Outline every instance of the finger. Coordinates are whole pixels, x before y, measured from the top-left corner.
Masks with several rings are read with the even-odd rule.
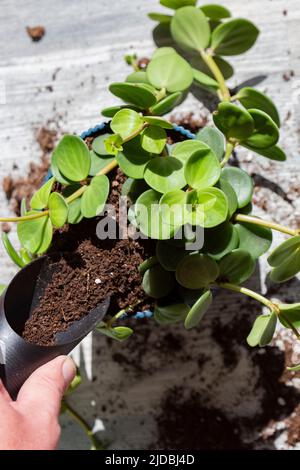
[[[19,407],[20,405],[25,412],[41,410],[43,414],[53,417],[57,417],[60,411],[61,400],[64,393],[76,375],[76,367],[72,359],[66,356],[61,356],[44,365],[35,371],[29,378],[22,387],[18,395],[17,402]]]

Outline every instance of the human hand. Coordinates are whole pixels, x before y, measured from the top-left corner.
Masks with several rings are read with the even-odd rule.
[[[60,435],[60,427],[58,421],[62,396],[76,375],[76,368],[74,362],[68,357],[64,356],[60,356],[36,370],[28,379],[22,387],[19,393],[16,401],[12,401],[0,379],[0,450],[51,450],[56,448]]]

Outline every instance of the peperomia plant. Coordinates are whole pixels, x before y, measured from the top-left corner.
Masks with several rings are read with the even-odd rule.
[[[232,95],[225,81],[233,75],[233,67],[223,58],[244,53],[254,45],[259,33],[258,29],[247,19],[231,19],[231,13],[221,5],[196,5],[196,0],[160,0],[162,5],[174,10],[174,14],[149,13],[150,18],[158,22],[166,45],[157,49],[145,69],[140,69],[134,55],[125,57],[134,70],[125,81],[111,84],[109,90],[125,103],[104,109],[102,115],[111,118],[110,131],[93,139],[91,151],[86,143],[78,137],[70,135],[64,136],[53,153],[51,164],[52,178],[37,191],[31,200],[29,210],[23,202],[20,217],[0,219],[2,221],[17,221],[21,249],[18,253],[12,246],[6,234],[2,240],[11,257],[21,268],[34,257],[46,252],[51,245],[53,230],[67,224],[77,224],[84,218],[93,218],[103,212],[110,190],[109,172],[118,166],[127,178],[122,193],[130,198],[129,223],[144,235],[157,242],[152,256],[140,266],[144,291],[155,300],[154,315],[159,324],[183,323],[187,329],[195,327],[213,302],[212,289],[216,287],[239,292],[255,299],[269,310],[257,318],[247,340],[250,346],[264,346],[272,340],[277,322],[292,330],[299,340],[300,314],[300,303],[288,305],[272,301],[241,285],[253,275],[258,258],[271,248],[273,229],[286,234],[290,238],[269,255],[270,277],[273,282],[285,282],[300,272],[300,231],[252,216],[253,179],[243,170],[229,165],[234,150],[241,146],[272,160],[283,161],[287,158],[278,144],[280,120],[277,108],[268,96],[250,87],[242,88]],[[220,102],[213,114],[214,126],[208,126],[198,132],[195,139],[169,144],[168,133],[174,127],[163,116],[184,100],[193,84],[218,97]],[[125,312],[121,311],[98,329],[112,338],[122,340],[131,335],[132,329],[113,325]],[[199,233],[203,243],[199,244]],[[128,311],[135,306],[128,305]]]

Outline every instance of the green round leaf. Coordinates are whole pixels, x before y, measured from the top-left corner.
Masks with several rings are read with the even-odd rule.
[[[152,156],[141,147],[140,140],[139,136],[123,145],[123,152],[120,152],[117,156],[117,161],[122,171],[128,176],[135,179],[142,179],[144,174],[145,168],[148,162],[151,160]]]
[[[152,56],[152,60],[157,58],[171,54],[177,54],[176,50],[172,47],[158,47],[154,52]]]
[[[114,83],[110,85],[109,89],[114,95],[118,97],[124,101],[142,108],[143,109],[147,109],[154,105],[156,102],[155,90],[151,91],[148,87],[150,86],[144,84],[120,83]]]
[[[132,335],[134,331],[130,328],[128,327],[120,326],[112,328],[108,328],[105,324],[104,326],[101,325],[97,327],[97,331],[98,331],[106,336],[121,342],[127,339]]]
[[[168,325],[180,322],[184,320],[189,310],[189,308],[184,304],[173,304],[175,305],[163,306],[155,306],[154,313],[154,318],[157,323],[164,325]]]
[[[186,208],[186,203],[187,199],[185,191],[179,190],[173,190],[164,194],[160,200],[161,211],[162,217],[163,222],[172,226],[177,227],[181,227],[186,223],[188,215]]]
[[[153,12],[149,13],[148,12],[148,17],[151,19],[160,23],[164,23],[169,24],[171,21],[172,17],[171,15],[167,15]]]
[[[55,227],[60,228],[66,223],[68,215],[68,205],[63,196],[56,192],[52,192],[49,198],[48,206],[49,210],[49,216],[52,223]]]
[[[180,142],[172,146],[171,152],[171,156],[172,156],[179,160],[184,164],[185,164],[192,155],[197,151],[205,149],[205,150],[209,150],[209,149],[208,145],[204,143],[197,140],[185,140],[187,141]]]
[[[138,197],[149,188],[145,181],[142,179],[134,179],[129,177],[126,180],[123,184],[121,194],[128,197],[132,203],[135,203]]]
[[[279,319],[282,324],[287,328],[290,328],[289,322],[291,324],[296,328],[300,328],[300,306],[299,302],[294,304],[280,304],[279,306],[280,312]],[[289,323],[286,322],[288,321]]]
[[[108,133],[105,133],[95,138],[92,143],[92,148],[94,152],[98,155],[102,156],[106,156],[108,157],[112,155],[108,153],[105,145],[105,141],[112,135]]]
[[[110,126],[114,133],[120,135],[122,138],[124,140],[133,133],[137,131],[143,126],[143,119],[141,115],[134,111],[129,109],[123,109],[118,112],[113,118],[111,122]]]
[[[262,347],[268,345],[272,340],[276,329],[277,319],[276,315],[273,311],[271,315],[262,315],[256,318],[254,324],[250,333],[247,338],[247,342],[249,346],[253,347],[260,346]]]
[[[17,230],[18,236],[21,243],[23,247],[27,249],[30,253],[35,254],[41,254],[45,252],[49,247],[51,243],[53,234],[52,225],[50,220],[48,216],[44,216],[39,218],[30,220],[22,221],[18,223]],[[38,212],[34,211],[26,212],[26,215],[37,214]]]
[[[226,8],[220,5],[212,4],[208,4],[200,7],[200,10],[204,13],[206,17],[210,18],[212,20],[216,21],[229,18],[231,17],[231,15],[230,11]]]
[[[175,14],[171,22],[171,33],[174,40],[178,43],[180,47],[188,51],[199,51],[208,47],[210,40],[210,29],[208,21],[204,13],[197,8],[187,6],[189,7],[180,8]]]
[[[291,279],[295,276],[300,272],[300,246],[295,252],[279,265],[277,267],[273,268],[270,274],[270,278],[273,282],[278,283],[286,282]]]
[[[235,225],[238,231],[239,237],[239,248],[243,250],[248,251],[254,259],[258,259],[261,256],[268,251],[272,243],[272,231],[268,228],[251,224],[245,223],[240,223]]]
[[[183,7],[188,6],[195,6],[197,2],[197,0],[160,0],[160,4],[168,8],[170,8],[176,10]]]
[[[246,109],[258,109],[263,111],[271,117],[278,127],[280,127],[280,117],[277,109],[275,105],[271,99],[263,93],[253,88],[249,87],[241,88],[238,93],[237,98],[242,104]]]
[[[205,240],[204,251],[210,256],[216,260],[220,260],[227,254],[238,247],[239,241],[238,233],[235,226],[229,222],[225,222],[217,227],[205,230]]]
[[[163,150],[166,144],[167,139],[167,135],[165,130],[161,127],[155,126],[156,125],[151,125],[144,130],[141,135],[141,142],[142,148],[146,151],[150,153],[156,154],[160,154]]]
[[[192,69],[193,73],[194,82],[199,86],[205,90],[206,90],[214,94],[218,94],[216,93],[219,88],[219,86],[218,82],[209,76],[200,71],[196,69]]]
[[[135,206],[135,215],[137,224],[141,232],[146,235],[150,238],[160,240],[166,239],[170,239],[174,234],[174,228],[164,223],[162,217],[161,211],[161,207],[159,204],[161,197],[160,193],[151,189],[144,192],[137,200]]]
[[[216,280],[219,274],[219,269],[217,263],[213,259],[206,255],[200,254],[191,254],[186,256],[178,263],[176,271],[176,278],[179,284],[189,289],[198,289],[206,287],[211,283]]]
[[[137,107],[139,106],[134,106],[127,104],[125,105],[120,105],[108,107],[102,110],[102,114],[103,116],[111,118],[119,111],[126,108],[127,109],[132,109],[138,112],[141,108]]]
[[[198,325],[203,318],[205,314],[208,310],[212,303],[213,298],[210,290],[208,290],[202,295],[190,310],[186,317],[184,325],[186,329],[191,329]]]
[[[158,241],[156,245],[156,255],[159,262],[165,270],[170,271],[176,271],[176,268],[180,260],[186,255],[186,251],[184,247],[172,245],[170,243],[163,241]]]
[[[238,201],[237,196],[233,188],[228,181],[221,176],[217,184],[217,187],[222,190],[226,197],[228,202],[228,218],[231,218],[236,211],[237,211],[238,205]]]
[[[152,113],[157,116],[160,116],[165,114],[169,112],[176,106],[181,102],[183,96],[183,92],[177,92],[167,96],[151,108]]]
[[[78,198],[69,204],[68,219],[67,218],[68,223],[72,224],[76,224],[80,222],[83,218],[83,216],[81,212],[81,200],[82,199]]]
[[[261,149],[268,148],[275,145],[279,139],[279,131],[277,126],[273,120],[264,112],[256,109],[249,109],[248,111],[254,120],[255,126],[254,132],[252,134],[245,142],[246,145],[252,149]]]
[[[10,241],[9,237],[8,237],[7,233],[3,232],[2,233],[2,239],[3,245],[6,251],[6,252],[10,258],[18,267],[23,268],[26,264],[22,259],[20,255],[17,252]],[[1,291],[1,287],[0,286],[0,290]],[[1,295],[1,293],[0,291],[0,295]]]
[[[213,119],[215,124],[218,128],[228,139],[233,138],[239,140],[245,140],[253,134],[254,130],[254,121],[252,117],[249,112],[237,106],[230,103],[224,102],[226,103],[220,103],[218,107],[218,111],[213,112]]]
[[[244,19],[234,19],[220,25],[212,32],[211,46],[216,54],[228,56],[238,55],[244,53],[254,45],[258,36],[259,31],[255,25],[249,21]]]
[[[144,122],[146,122],[154,126],[160,127],[164,129],[173,129],[173,124],[166,120],[159,117],[145,116],[143,118]]]
[[[249,147],[243,143],[243,146],[249,149],[254,151],[260,155],[261,155],[272,160],[279,161],[285,161],[287,157],[286,156],[285,152],[277,145],[266,149],[254,149],[250,147]]]
[[[92,150],[91,152],[90,150],[91,164],[89,174],[90,176],[94,176],[98,174],[98,173],[115,159],[115,157],[114,156],[110,157],[104,157],[97,154]]]
[[[235,167],[227,167],[222,170],[221,177],[220,181],[226,181],[230,184],[234,191],[237,197],[238,204],[238,208],[244,207],[252,200],[253,192],[253,182],[251,178],[245,171]]]
[[[268,259],[268,263],[273,267],[278,267],[288,259],[294,257],[300,249],[300,236],[294,236],[284,242],[279,246],[269,255]]]
[[[212,127],[205,127],[196,134],[196,139],[203,142],[211,148],[220,161],[223,159],[225,150],[225,142],[223,134],[216,128]]]
[[[192,212],[190,214],[190,221],[192,225],[198,225],[202,226],[206,228],[210,228],[215,227],[221,224],[227,219],[228,211],[228,202],[226,197],[224,193],[220,190],[216,188],[210,188],[206,189],[197,191],[197,197],[194,203]]]
[[[109,155],[116,155],[123,150],[123,145],[122,147],[123,141],[122,137],[118,134],[112,134],[114,135],[110,135],[104,142],[106,150]]]
[[[88,176],[91,162],[90,159],[90,153],[88,147],[79,137],[71,135],[65,135],[61,140],[54,151],[52,158],[54,157],[59,171],[68,179],[72,181],[79,181],[83,180]],[[56,179],[56,175],[53,173]]]
[[[169,294],[172,289],[174,285],[174,279],[170,272],[166,271],[159,265],[156,265],[151,268],[145,272],[142,283],[143,288],[147,295],[156,299],[164,297]]]
[[[56,178],[52,177],[34,194],[30,202],[30,205],[32,209],[37,210],[41,210],[47,207],[49,198],[55,179]]]
[[[150,187],[161,193],[165,193],[174,189],[179,189],[183,188],[186,184],[184,173],[184,168],[182,163],[177,159],[173,157],[156,157],[151,159],[145,168],[144,177],[145,180]]]
[[[176,53],[169,53],[151,60],[147,68],[147,78],[152,85],[159,89],[165,88],[170,93],[186,90],[192,84],[193,78],[193,73],[189,64],[180,56]]]
[[[55,180],[64,185],[68,185],[72,184],[72,181],[68,179],[60,172],[57,164],[57,160],[55,155],[53,152],[51,159],[51,172],[53,175],[55,179]]]
[[[84,217],[88,218],[92,218],[98,215],[102,212],[106,202],[109,192],[109,181],[106,175],[102,175],[98,176],[95,176],[91,181],[85,192],[83,194],[81,198],[81,212]]]
[[[127,76],[126,81],[126,82],[131,83],[137,83],[146,84],[150,85],[150,82],[148,80],[146,71],[142,70],[138,71],[136,71]]]
[[[225,282],[229,282],[237,285],[241,284],[251,277],[254,272],[255,268],[255,262],[249,252],[240,249],[236,249],[224,256],[219,263],[220,274],[219,279]]]
[[[203,149],[195,152],[189,158],[185,165],[184,174],[186,180],[190,187],[197,189],[204,189],[212,186],[219,180],[221,173],[221,168],[219,160],[211,149]]]

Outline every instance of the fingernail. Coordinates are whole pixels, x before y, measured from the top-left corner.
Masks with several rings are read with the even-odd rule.
[[[65,383],[65,388],[67,388],[70,384],[74,378],[76,374],[76,368],[75,364],[71,358],[67,357],[64,362],[62,366],[62,373]]]

